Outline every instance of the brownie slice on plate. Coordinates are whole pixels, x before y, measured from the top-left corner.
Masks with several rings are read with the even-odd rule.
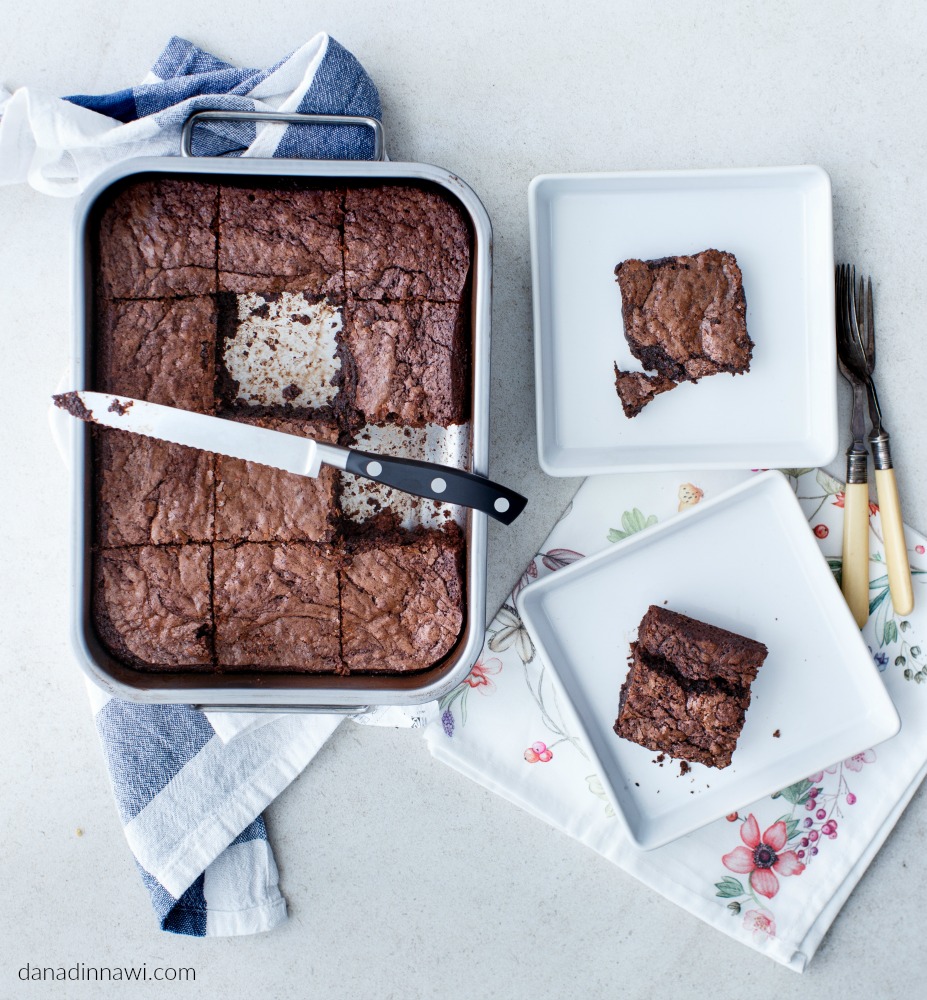
[[[631,667],[620,692],[619,713],[614,728],[618,735],[652,750],[677,758],[719,768],[729,766],[751,701],[751,685],[768,652],[763,643],[677,613],[652,605],[640,623],[638,641],[631,644]]]

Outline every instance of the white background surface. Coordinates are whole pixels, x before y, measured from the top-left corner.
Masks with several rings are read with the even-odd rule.
[[[66,478],[48,434],[44,411],[67,358],[69,205],[23,189],[0,189],[0,314],[5,348],[2,446],[0,643],[4,712],[0,743],[3,838],[0,853],[0,997],[120,996],[89,987],[19,984],[14,974],[24,963],[195,965],[197,986],[137,986],[132,996],[461,998],[624,997],[901,997],[927,973],[923,913],[927,795],[920,791],[802,978],[712,931],[579,846],[432,761],[415,734],[345,726],[267,815],[292,919],[271,934],[246,940],[188,940],[160,934],[119,828],[80,677],[69,652],[65,608]],[[135,5],[104,0],[67,5],[36,0],[5,7],[1,71],[7,87],[28,84],[61,94],[117,90],[141,78],[170,34],[179,33],[236,62],[263,66],[323,28],[358,55],[380,88],[391,158],[433,162],[459,172],[482,197],[495,226],[492,474],[531,495],[532,505],[515,526],[491,534],[490,604],[499,604],[579,483],[546,478],[536,466],[526,194],[530,178],[542,172],[819,163],[834,179],[836,254],[874,272],[883,407],[893,444],[906,521],[927,529],[927,464],[924,323],[927,141],[924,132],[927,8],[905,2],[859,5],[834,2],[698,3],[360,3],[355,0],[279,1],[270,6],[231,0]]]

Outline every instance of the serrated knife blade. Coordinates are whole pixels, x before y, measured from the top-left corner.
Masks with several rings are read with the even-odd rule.
[[[307,477],[317,477],[322,463],[418,496],[480,510],[506,525],[514,521],[527,504],[527,499],[516,492],[478,475],[438,464],[374,454],[328,444],[309,438],[154,403],[106,393],[79,391],[53,396],[55,404],[80,420],[264,465]]]

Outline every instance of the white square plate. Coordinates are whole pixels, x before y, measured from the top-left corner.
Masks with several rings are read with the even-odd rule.
[[[584,559],[523,589],[517,605],[541,656],[557,678],[577,716],[577,726],[629,837],[642,849],[655,848],[896,734],[900,720],[851,614],[811,534],[798,502],[781,473],[764,473],[657,526],[632,535],[605,552]],[[731,766],[721,770],[694,763],[686,775],[669,756],[660,767],[655,753],[617,736],[613,730],[621,686],[628,671],[629,644],[648,605],[666,603],[668,608],[765,642],[770,651],[752,687],[753,697]]]
[[[529,187],[539,462],[548,475],[570,476],[629,471],[811,467],[831,462],[838,448],[834,320],[834,281],[831,188],[828,175],[818,166],[780,168],[538,176]],[[747,330],[755,345],[749,373],[740,376],[716,375],[658,396],[634,419],[625,418],[614,385],[614,362],[624,369],[642,371],[625,342],[615,267],[623,260],[692,254],[710,248],[733,252],[741,268],[747,304]]]

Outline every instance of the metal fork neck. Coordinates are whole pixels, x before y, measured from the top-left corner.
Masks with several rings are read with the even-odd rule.
[[[851,485],[868,483],[867,465],[868,461],[868,451],[854,442],[847,450],[847,484]]]

